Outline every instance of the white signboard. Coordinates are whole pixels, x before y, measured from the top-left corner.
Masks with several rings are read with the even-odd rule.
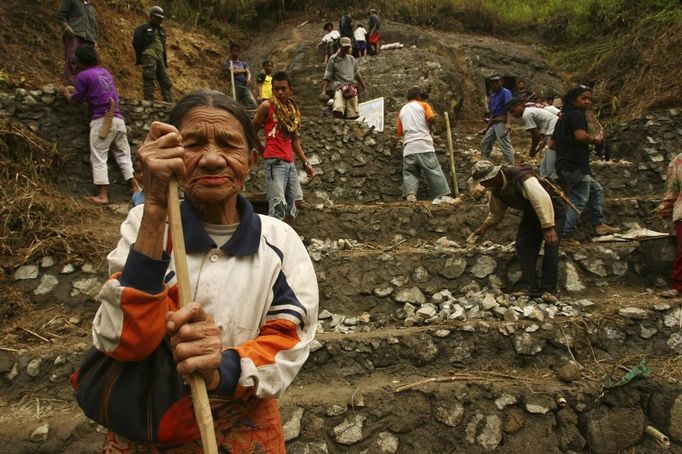
[[[384,98],[382,97],[376,99],[360,103],[358,106],[360,115],[358,121],[366,123],[369,127],[374,127],[377,132],[384,132]]]

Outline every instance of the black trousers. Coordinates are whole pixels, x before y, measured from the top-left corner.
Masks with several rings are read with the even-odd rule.
[[[541,276],[537,275],[537,263],[542,243],[544,239],[543,231],[539,219],[534,211],[524,211],[517,234],[516,241],[516,252],[522,273],[523,284],[531,297],[538,297],[544,292],[554,293],[557,287],[558,277],[559,245],[554,246],[544,245],[544,256],[542,261]],[[555,230],[560,238],[565,216],[565,208],[561,201],[553,199],[555,215]]]

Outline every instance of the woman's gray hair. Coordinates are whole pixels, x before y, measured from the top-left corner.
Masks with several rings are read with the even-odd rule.
[[[199,107],[212,107],[224,110],[233,115],[239,122],[243,128],[249,151],[255,147],[255,132],[250,119],[245,110],[236,101],[219,91],[206,89],[201,89],[192,92],[181,98],[174,106],[169,114],[168,121],[171,125],[178,127],[186,114],[193,109]]]

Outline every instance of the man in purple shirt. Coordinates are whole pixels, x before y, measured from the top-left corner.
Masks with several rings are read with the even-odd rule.
[[[502,151],[504,160],[507,165],[514,165],[514,151],[509,136],[509,129],[507,126],[507,115],[506,104],[512,99],[512,95],[510,91],[503,87],[503,77],[496,75],[489,79],[492,92],[488,100],[489,116],[488,125],[478,133],[484,135],[481,144],[482,159],[490,160],[492,150],[494,142],[498,141]]]
[[[130,185],[134,193],[137,189],[137,184],[134,179],[130,148],[127,140],[125,123],[118,107],[118,94],[111,74],[99,65],[98,57],[95,49],[89,46],[79,46],[75,52],[79,72],[76,77],[75,87],[60,87],[60,91],[67,100],[75,104],[87,102],[90,114],[90,158],[93,174],[93,181],[97,188],[97,194],[86,198],[95,204],[108,204],[108,193],[107,189],[109,184],[107,165],[108,155],[110,148],[125,179]]]

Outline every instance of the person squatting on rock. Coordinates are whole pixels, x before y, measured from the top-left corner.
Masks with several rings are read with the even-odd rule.
[[[478,161],[474,166],[471,177],[473,181],[480,184],[490,190],[489,213],[483,224],[470,236],[469,242],[475,242],[502,221],[508,207],[522,211],[522,218],[517,233],[515,247],[523,278],[523,284],[530,298],[540,297],[547,302],[554,303],[558,301],[554,295],[557,286],[559,251],[560,240],[558,235],[565,216],[565,207],[558,195],[539,181],[530,165],[515,166],[496,166],[489,161]],[[538,279],[536,268],[541,246],[543,239],[545,244],[541,278]]]
[[[318,287],[312,262],[294,229],[274,218],[255,214],[252,205],[239,194],[250,169],[254,135],[250,119],[236,101],[216,91],[201,90],[186,95],[171,109],[169,124],[154,122],[139,152],[144,168],[145,204],[132,209],[121,227],[122,236],[115,250],[107,256],[111,275],[98,296],[100,305],[92,326],[94,347],[72,378],[79,403],[88,416],[109,427],[102,452],[202,452],[199,429],[194,418],[189,387],[182,380],[193,372],[203,376],[209,395],[220,452],[251,452],[286,453],[277,400],[306,361],[316,328],[318,305]],[[167,196],[169,179],[174,176],[182,183],[186,197],[180,206],[185,238],[169,238]],[[185,241],[193,302],[184,308],[179,307],[173,243]],[[95,371],[88,374],[90,362],[95,361]],[[104,367],[111,369],[104,376],[99,371]],[[106,417],[100,417],[103,404]]]
[[[262,64],[263,72],[259,73],[256,78],[258,98],[258,102],[260,103],[271,98],[272,96],[272,77],[274,66],[272,60],[265,60]]]
[[[660,293],[661,297],[674,298],[682,296],[682,152],[671,161],[667,169],[666,190],[664,197],[656,211],[658,216],[663,219],[671,219],[675,226],[678,244],[678,252],[672,268],[672,282],[669,289]]]
[[[97,42],[99,34],[99,26],[97,21],[96,12],[91,1],[87,0],[61,0],[56,16],[62,26],[63,32],[62,37],[64,45],[65,64],[64,67],[64,83],[67,85],[74,85],[76,76],[78,72],[75,53],[76,48],[85,45],[95,47]]]
[[[436,155],[431,130],[434,118],[434,114],[430,105],[425,101],[429,96],[418,86],[412,86],[407,93],[408,103],[401,108],[397,123],[397,137],[403,139],[403,185],[402,194],[408,202],[415,202],[418,189],[419,181],[422,175],[426,178],[430,193],[433,198],[433,204],[454,203],[455,199],[449,196],[451,192]]]
[[[317,44],[317,48],[323,46],[325,56],[324,63],[327,64],[329,58],[337,52],[339,48],[341,35],[337,30],[333,30],[333,24],[329,22],[324,25],[324,29],[325,33],[321,41]]]
[[[489,160],[491,155],[494,142],[498,141],[502,151],[504,162],[510,165],[514,163],[514,150],[510,140],[510,129],[507,125],[507,114],[506,105],[512,98],[511,92],[503,86],[503,78],[497,75],[490,78],[490,87],[492,91],[488,101],[489,118],[488,123],[485,128],[478,132],[484,136],[480,145],[483,159]]]
[[[536,156],[538,149],[542,150],[542,159],[540,163],[539,172],[540,176],[548,178],[552,180],[557,180],[556,167],[556,151],[549,146],[549,140],[552,136],[558,117],[550,111],[540,107],[530,107],[526,106],[523,100],[518,98],[512,98],[507,104],[507,111],[515,118],[520,118],[524,129],[531,134],[531,145],[529,151],[529,155],[531,158]]]
[[[89,108],[90,118],[90,131],[89,135],[90,157],[94,183],[97,188],[97,195],[87,197],[90,201],[99,204],[108,204],[108,187],[109,183],[107,162],[109,151],[111,150],[124,178],[130,185],[133,193],[140,189],[133,177],[133,166],[131,160],[131,152],[127,138],[127,131],[119,106],[118,94],[113,78],[109,72],[100,66],[96,50],[91,46],[79,46],[75,52],[78,70],[75,82],[75,87],[60,87],[60,91],[67,100],[75,104],[86,102]]]
[[[158,6],[153,6],[149,12],[149,22],[137,27],[133,37],[133,46],[136,56],[136,65],[142,65],[143,98],[153,102],[156,82],[159,84],[163,100],[167,102],[172,102],[171,89],[172,85],[167,72],[166,32],[161,25],[165,17],[163,9]]]
[[[330,87],[334,94],[333,101],[332,113],[336,118],[357,119],[359,116],[358,101],[358,93],[356,82],[361,86],[363,93],[366,93],[367,89],[360,73],[357,61],[351,54],[352,50],[352,44],[350,38],[344,36],[340,41],[341,48],[335,55],[331,57],[327,63],[323,80],[323,85],[320,97],[325,100],[328,99],[327,91]]]
[[[272,87],[274,96],[260,105],[253,120],[253,126],[256,133],[263,127],[265,138],[265,144],[264,148],[256,134],[256,147],[263,156],[266,194],[269,206],[268,215],[289,222],[295,218],[303,195],[296,168],[294,154],[300,159],[307,174],[311,179],[315,174],[314,170],[303,152],[299,132],[301,115],[295,101],[291,98],[292,88],[288,75],[281,71],[273,74]]]
[[[585,111],[592,105],[592,89],[584,85],[580,85],[568,91],[562,99],[563,105],[562,115],[556,123],[550,147],[556,150],[557,154],[556,169],[559,181],[566,191],[568,197],[578,210],[567,210],[562,233],[564,245],[574,246],[580,243],[574,238],[577,222],[583,210],[587,210],[591,218],[591,223],[597,236],[615,233],[621,230],[604,224],[603,207],[603,188],[592,176],[590,165],[590,145],[600,144],[604,141],[601,135],[589,135]]]
[[[224,64],[224,69],[227,79],[231,82],[231,78],[230,71],[232,70],[234,76],[235,92],[236,98],[246,109],[255,109],[259,106],[248,86],[251,82],[251,73],[249,63],[239,60],[241,51],[239,44],[233,44],[229,47],[230,59],[226,60]]]

